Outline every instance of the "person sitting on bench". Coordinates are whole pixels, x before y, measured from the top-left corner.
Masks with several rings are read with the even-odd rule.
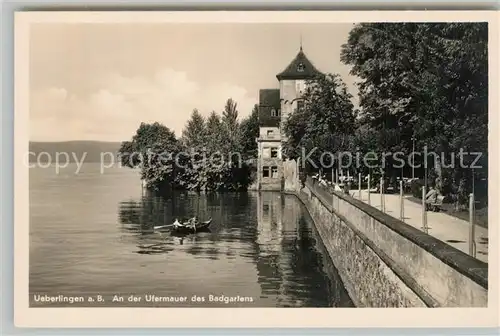
[[[432,207],[432,205],[436,204],[438,200],[439,192],[434,186],[431,186],[429,191],[426,195],[425,198],[426,208],[428,209]]]

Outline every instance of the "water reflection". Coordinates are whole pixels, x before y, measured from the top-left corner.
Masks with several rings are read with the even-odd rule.
[[[230,193],[201,195],[183,192],[173,195],[168,199],[149,195],[137,200],[127,200],[120,203],[119,210],[119,218],[123,235],[122,239],[129,240],[136,245],[136,253],[146,255],[167,255],[170,268],[178,267],[180,274],[183,268],[190,267],[201,270],[210,265],[214,270],[227,268],[227,262],[235,262],[234,276],[240,284],[225,283],[221,290],[226,290],[232,286],[238,287],[251,280],[244,277],[238,278],[238,269],[252,265],[256,268],[260,291],[253,296],[258,299],[256,306],[292,307],[353,306],[347,295],[333,266],[317,241],[310,217],[295,197],[272,192],[250,193]],[[166,232],[153,231],[154,226],[171,224],[177,218],[188,218],[195,215],[204,220],[212,216],[213,220],[209,232],[202,232],[178,237]],[[217,271],[204,275],[204,281],[217,283],[222,281]]]

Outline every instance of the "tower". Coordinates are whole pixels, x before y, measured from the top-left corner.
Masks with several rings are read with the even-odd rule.
[[[257,172],[257,182],[259,190],[282,190],[283,176],[283,164],[282,143],[285,139],[283,127],[287,117],[296,109],[301,109],[303,106],[302,96],[305,90],[306,81],[314,78],[320,73],[308,59],[303,51],[301,46],[299,52],[288,66],[276,76],[279,82],[279,89],[261,89],[259,93],[259,138],[256,139],[258,147]]]
[[[283,125],[289,115],[295,110],[303,108],[303,102],[302,97],[306,87],[306,81],[313,79],[320,73],[309,60],[306,56],[301,45],[299,52],[289,65],[280,73],[276,76],[279,82],[281,118],[280,125],[282,140],[285,140],[285,136],[283,130]]]

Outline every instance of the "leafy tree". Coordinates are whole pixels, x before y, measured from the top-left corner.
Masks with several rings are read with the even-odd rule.
[[[359,166],[357,161],[356,164],[356,170],[364,175],[378,170],[374,166],[380,167],[381,162],[380,157],[374,155],[379,147],[379,141],[378,143],[379,134],[376,130],[363,123],[358,121],[354,136],[352,138],[352,143],[353,153],[358,154],[359,152]]]
[[[342,47],[341,60],[352,67],[351,73],[363,79],[359,84],[360,106],[364,123],[378,132],[378,149],[384,151],[402,151],[409,154],[412,147],[412,137],[416,137],[416,151],[421,151],[424,146],[451,161],[452,155],[456,161],[454,167],[442,169],[443,162],[439,159],[435,162],[429,162],[435,171],[430,173],[439,176],[443,174],[453,176],[450,180],[456,185],[464,177],[470,190],[472,170],[459,168],[458,160],[460,148],[470,152],[475,151],[487,153],[487,97],[488,92],[487,23],[370,23],[357,25],[350,33],[347,43]],[[487,166],[475,172],[479,176],[487,176]],[[483,165],[488,161],[484,155]]]
[[[191,117],[183,131],[182,138],[184,145],[189,149],[193,149],[202,147],[206,145],[206,136],[205,121],[203,117],[196,108],[194,109],[191,115]]]
[[[351,137],[354,131],[356,117],[351,100],[352,96],[348,93],[346,85],[342,81],[339,75],[331,74],[330,75],[320,76],[315,80],[309,82],[303,96],[305,107],[301,110],[296,110],[287,118],[284,127],[287,138],[284,148],[285,153],[288,157],[303,159],[307,156],[315,163],[309,168],[315,169],[314,165],[318,167],[323,164],[332,167],[332,160],[341,151],[348,151],[351,146]],[[326,156],[322,153],[332,153]],[[308,156],[310,152],[314,153]]]
[[[206,129],[207,143],[210,151],[213,152],[221,150],[224,141],[223,138],[223,128],[220,116],[215,113],[217,112],[213,111],[208,118],[206,124]]]
[[[174,132],[167,127],[160,123],[156,122],[149,124],[142,122],[135,134],[132,138],[132,142],[136,149],[137,150],[142,152],[150,148],[155,144],[167,139],[171,141],[176,141]]]
[[[175,136],[174,132],[167,127],[157,122],[151,124],[141,123],[136,133],[132,138],[132,141],[123,142],[119,152],[124,163],[129,167],[139,165],[141,169],[141,176],[149,188],[157,190],[161,188],[171,187],[172,183],[175,178],[176,168],[173,161],[175,157],[180,151],[181,147]]]
[[[237,103],[230,97],[226,102],[222,115],[222,123],[224,139],[225,146],[224,151],[228,153],[233,152],[239,152],[239,146],[238,142],[239,136],[239,131],[238,116]]]
[[[119,155],[121,163],[121,165],[131,168],[135,168],[140,162],[139,158],[134,155],[136,151],[135,144],[131,141],[123,141],[119,150]]]
[[[232,98],[229,98],[226,102],[222,116],[223,121],[229,128],[233,128],[238,125],[237,124],[238,115],[237,104]]]
[[[239,139],[241,151],[245,158],[257,158],[257,146],[256,139],[259,135],[258,105],[256,104],[253,109],[251,113],[247,118],[243,119],[240,125]]]
[[[245,190],[250,183],[250,167],[244,162],[230,161],[230,154],[238,151],[241,145],[239,133],[240,129],[237,118],[238,114],[236,102],[229,98],[221,119],[214,111],[205,121],[198,111],[194,110],[190,119],[186,124],[181,140],[176,139],[175,134],[167,127],[158,123],[148,124],[142,123],[131,140],[123,142],[120,151],[122,163],[130,168],[138,163],[141,168],[141,176],[148,188],[155,191],[164,192],[174,188],[199,191]],[[247,132],[249,128],[248,121],[243,129]],[[218,158],[215,154],[220,154]]]

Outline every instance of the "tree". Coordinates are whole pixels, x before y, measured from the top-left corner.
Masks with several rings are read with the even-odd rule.
[[[284,147],[286,155],[291,158],[300,158],[304,160],[307,155],[314,163],[311,168],[319,168],[322,164],[332,167],[332,160],[341,151],[346,151],[350,149],[351,136],[353,135],[356,117],[351,100],[352,96],[348,93],[346,85],[342,81],[339,75],[330,74],[319,77],[313,81],[308,82],[307,87],[303,96],[304,106],[303,110],[296,110],[287,118],[284,127],[287,138]],[[312,155],[308,156],[311,151]]]
[[[229,127],[231,128],[236,126],[237,124],[238,112],[237,107],[237,103],[231,98],[229,98],[226,102],[226,104],[222,115],[222,119],[225,124]]]
[[[250,183],[250,169],[246,163],[230,160],[230,154],[237,151],[239,147],[239,126],[237,118],[238,114],[235,101],[228,99],[222,119],[213,111],[206,122],[195,108],[190,119],[186,124],[182,137],[182,141],[176,139],[175,134],[167,127],[156,122],[152,124],[141,123],[132,140],[123,142],[120,151],[121,159],[124,165],[131,167],[138,163],[141,169],[141,178],[145,181],[148,189],[163,193],[174,188],[178,189],[202,191],[219,191],[226,190],[230,191],[245,190]],[[220,160],[212,154],[221,154]]]
[[[253,109],[251,113],[247,118],[243,119],[240,125],[240,130],[239,135],[240,137],[239,142],[242,153],[245,158],[257,158],[257,146],[256,139],[259,135],[258,105],[256,104]]]
[[[224,151],[228,153],[235,152],[239,152],[238,144],[239,134],[238,116],[237,103],[230,97],[226,102],[222,115],[222,124],[224,137],[225,149]]]
[[[441,152],[450,162],[452,157],[457,160],[460,149],[487,153],[488,89],[487,46],[488,36],[486,23],[371,23],[357,25],[350,33],[347,43],[342,47],[341,60],[352,67],[351,73],[363,79],[359,84],[360,105],[365,123],[380,133],[378,143],[379,150],[386,151],[400,150],[409,154],[412,147],[412,137],[417,138],[416,147],[420,152],[427,145],[428,150],[438,153],[438,160],[430,163],[438,176],[444,173],[454,176],[455,184],[464,176],[471,186],[471,169],[461,169],[457,163],[451,168],[442,169]],[[487,166],[475,172],[484,177],[487,173]]]
[[[212,111],[206,122],[206,130],[207,144],[211,153],[216,151],[221,150],[223,142],[223,128],[221,120],[219,116],[215,111]]]
[[[124,167],[135,168],[140,162],[140,160],[134,154],[136,151],[135,144],[131,141],[123,141],[120,148],[118,152],[120,157],[121,165],[126,166]]]
[[[167,127],[160,123],[156,122],[149,124],[143,122],[140,125],[135,134],[132,138],[132,143],[135,149],[140,152],[145,152],[149,148],[156,144],[165,140],[175,142],[176,140],[174,132]]]
[[[194,109],[191,115],[191,117],[183,131],[182,138],[184,145],[189,149],[194,149],[202,147],[206,145],[206,136],[205,121],[203,117],[196,108]]]
[[[131,167],[133,162],[141,167],[141,178],[145,181],[148,188],[156,190],[172,186],[173,181],[175,180],[176,168],[174,164],[174,160],[176,156],[180,151],[181,147],[175,136],[174,132],[167,127],[157,122],[151,124],[141,123],[136,133],[132,138],[132,141],[123,142],[119,153],[126,165]]]
[[[379,133],[374,129],[363,123],[358,120],[356,128],[355,133],[352,139],[352,147],[354,152],[359,153],[360,160],[359,165],[356,162],[356,170],[364,174],[373,173],[374,166],[380,166],[380,157],[375,155],[377,150],[380,146],[378,141],[379,137]]]

